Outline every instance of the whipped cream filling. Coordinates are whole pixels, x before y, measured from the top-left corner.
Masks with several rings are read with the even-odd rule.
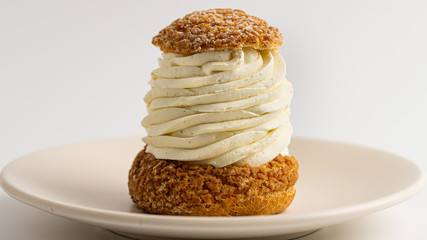
[[[152,153],[156,158],[186,161],[191,164],[209,164],[219,168],[232,164],[239,166],[246,164],[253,166],[259,166],[268,162],[273,159],[280,153],[287,155],[292,132],[292,128],[289,121],[290,105],[293,91],[291,83],[285,79],[286,70],[284,60],[276,50],[266,50],[260,51],[249,48],[241,49],[198,53],[189,56],[165,52],[159,60],[159,68],[152,71],[152,78],[149,83],[151,88],[144,98],[147,105],[148,115],[142,120],[142,124],[146,130],[147,136],[142,139],[147,145],[146,151]]]

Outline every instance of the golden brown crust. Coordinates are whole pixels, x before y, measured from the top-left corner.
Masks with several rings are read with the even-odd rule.
[[[153,38],[152,43],[160,48],[164,52],[169,52],[185,54],[232,49],[247,47],[251,47],[257,49],[270,49],[277,48],[283,43],[283,37],[277,28],[268,25],[267,22],[261,19],[247,14],[243,11],[230,9],[212,9],[203,11],[196,11],[174,21],[170,25],[163,29]]]
[[[136,157],[129,172],[129,192],[137,207],[148,213],[175,215],[223,216],[252,215],[261,215],[274,214],[282,211],[289,206],[295,195],[294,186],[298,178],[298,164],[294,157],[279,155],[270,162],[258,167],[252,167],[247,165],[240,167],[230,165],[222,168],[216,168],[209,165],[191,166],[183,162],[158,159],[143,149]]]

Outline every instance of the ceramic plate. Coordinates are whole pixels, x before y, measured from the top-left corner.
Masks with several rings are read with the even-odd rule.
[[[335,142],[303,138],[293,138],[290,150],[300,163],[300,178],[296,186],[297,193],[293,203],[286,211],[279,214],[266,216],[226,217],[193,217],[144,214],[135,208],[129,197],[127,187],[127,175],[133,158],[142,147],[141,138],[129,137],[68,145],[30,154],[12,162],[2,170],[0,181],[3,189],[13,197],[29,205],[54,214],[101,227],[128,236],[136,238],[146,236],[186,238],[250,238],[283,235],[290,238],[374,212],[386,208],[410,198],[420,190],[424,182],[424,174],[417,165],[399,156],[370,148]]]

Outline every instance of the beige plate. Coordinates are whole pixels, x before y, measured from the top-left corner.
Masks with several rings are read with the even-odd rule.
[[[293,138],[290,150],[300,163],[300,178],[296,186],[297,194],[293,204],[284,213],[268,216],[230,217],[192,217],[155,215],[140,213],[134,206],[129,197],[127,190],[127,174],[134,156],[143,147],[139,137],[128,137],[68,145],[30,154],[14,161],[4,168],[0,177],[1,186],[11,196],[29,205],[51,213],[98,226],[129,236],[140,237],[144,235],[162,237],[195,238],[233,238],[262,237],[278,235],[293,237],[321,228],[342,222],[386,208],[410,198],[420,190],[424,182],[424,172],[415,164],[399,156],[370,148],[328,141],[303,138]]]

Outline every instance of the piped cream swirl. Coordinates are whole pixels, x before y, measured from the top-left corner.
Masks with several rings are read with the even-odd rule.
[[[292,96],[292,84],[284,78],[286,73],[284,60],[276,50],[268,50],[260,51],[250,48],[200,53],[186,56],[172,53],[165,53],[159,60],[159,68],[152,71],[151,88],[144,99],[147,104],[148,114],[142,121],[148,135],[142,139],[148,145],[146,151],[152,153],[156,158],[186,161],[192,164],[209,164],[217,167],[221,167],[232,164],[240,166],[246,164],[253,166],[258,166],[268,162],[280,153],[287,154],[287,148],[291,138],[292,130],[289,120],[290,111],[289,107]]]

